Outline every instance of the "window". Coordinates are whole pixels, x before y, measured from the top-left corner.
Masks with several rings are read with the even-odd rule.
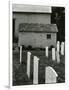
[[[51,39],[51,34],[47,34],[47,39]]]

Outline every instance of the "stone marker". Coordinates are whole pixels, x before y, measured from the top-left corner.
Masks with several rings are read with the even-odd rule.
[[[45,52],[47,58],[48,56],[48,47],[45,47]]]
[[[27,73],[29,79],[30,77],[30,62],[31,56],[31,52],[27,52]]]
[[[56,53],[57,63],[60,63],[60,56],[59,52],[56,51]]]
[[[59,53],[60,49],[60,43],[61,42],[57,41],[57,50]]]
[[[38,84],[38,64],[39,58],[35,56],[34,55],[34,59],[33,70],[33,84]]]
[[[55,61],[56,60],[55,53],[55,48],[52,48],[52,60]]]
[[[52,67],[48,66],[49,67],[45,67],[45,83],[56,83],[57,82],[57,78],[58,76],[56,72]]]
[[[61,55],[64,55],[64,42],[62,42],[61,45]]]
[[[22,60],[22,46],[20,46],[20,64]]]

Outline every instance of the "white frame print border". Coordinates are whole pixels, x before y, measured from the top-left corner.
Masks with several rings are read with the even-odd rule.
[[[9,32],[9,43],[11,44],[9,46],[10,46],[10,50],[9,51],[10,52],[10,55],[9,56],[10,56],[10,60],[9,60],[9,86],[11,89],[12,87],[24,87],[24,86],[12,86],[12,81],[13,81],[13,78],[12,78],[12,24],[11,23],[12,23],[12,1],[9,1],[9,22],[10,24],[9,24],[9,30],[11,31]],[[67,68],[66,68],[66,65],[65,65],[65,83],[63,83],[63,86],[67,86],[67,82],[69,81],[67,79],[66,71],[68,71],[66,70]],[[57,84],[57,86],[60,86],[61,85],[61,83],[60,84]],[[49,5],[49,6],[53,6],[53,5]],[[67,64],[65,60],[65,64]],[[56,5],[54,5],[55,7]],[[66,8],[66,6],[64,6]],[[48,84],[47,85],[45,84],[47,86]],[[67,7],[69,7],[67,6]],[[65,12],[65,13],[67,13]],[[57,5],[58,6],[58,5]],[[65,10],[66,10],[66,9]],[[66,16],[65,17],[66,17]],[[34,86],[34,85],[33,86]],[[29,87],[30,87],[30,86]]]
[[[10,37],[9,35],[10,40],[9,38],[10,46],[10,51],[9,49],[10,53],[9,51],[10,55],[9,66],[9,86],[11,89],[12,85],[12,80],[13,82],[12,75],[12,23],[11,25],[12,21],[12,3],[13,2],[9,1],[9,15],[10,13],[9,18],[9,24],[10,22],[9,26],[9,30],[10,34],[9,32]]]

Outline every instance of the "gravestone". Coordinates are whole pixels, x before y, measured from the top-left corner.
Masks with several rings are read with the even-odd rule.
[[[64,55],[64,42],[62,42],[61,45],[61,55]]]
[[[20,46],[20,64],[22,60],[22,46]]]
[[[48,56],[48,47],[45,47],[45,52],[47,58]]]
[[[29,79],[30,77],[30,62],[31,56],[31,52],[27,52],[27,73]]]
[[[33,70],[33,84],[38,84],[38,68],[39,58],[35,56],[34,55],[34,59]]]
[[[59,53],[60,49],[60,43],[61,42],[57,41],[57,50]]]
[[[52,60],[55,61],[56,60],[55,53],[55,48],[52,48]]]
[[[58,76],[56,72],[52,67],[48,66],[49,67],[45,67],[45,83],[56,83],[57,82],[57,78]]]
[[[60,63],[60,56],[59,52],[56,51],[56,53],[57,63]]]

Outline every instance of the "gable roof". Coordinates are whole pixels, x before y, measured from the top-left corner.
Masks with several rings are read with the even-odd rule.
[[[56,24],[44,24],[32,23],[21,23],[19,26],[19,32],[58,32]]]

